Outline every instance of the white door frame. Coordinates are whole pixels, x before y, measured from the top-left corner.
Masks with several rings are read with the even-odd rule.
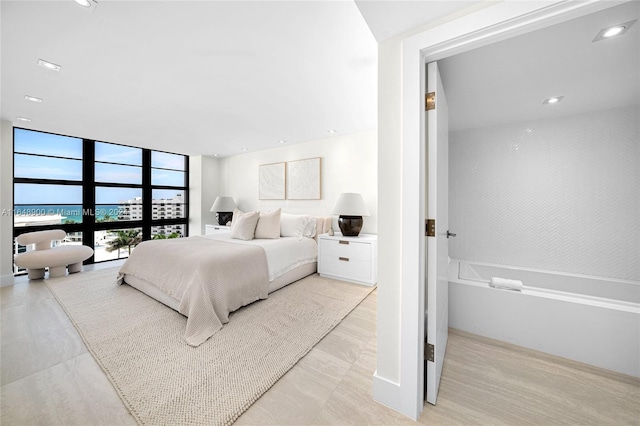
[[[424,176],[424,90],[425,78],[424,64],[476,48],[624,3],[601,0],[573,1],[564,0],[546,1],[527,1],[507,0],[405,39],[402,45],[402,118],[401,156],[402,160],[401,268],[400,323],[400,382],[393,389],[387,385],[384,392],[374,392],[378,401],[414,419],[419,417],[424,405],[423,396],[424,313],[425,309],[424,267],[425,255],[424,232],[425,223]],[[374,388],[378,385],[374,377]]]

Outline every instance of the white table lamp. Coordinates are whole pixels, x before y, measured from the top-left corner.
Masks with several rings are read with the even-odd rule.
[[[369,216],[370,214],[364,203],[361,193],[342,193],[337,201],[332,214],[336,214],[340,216],[338,222],[341,231],[344,236],[358,236],[362,228],[363,222],[363,216]]]
[[[218,213],[218,221],[219,225],[225,225],[232,220],[233,215],[236,205],[232,197],[224,196],[222,197],[217,197],[210,211]]]

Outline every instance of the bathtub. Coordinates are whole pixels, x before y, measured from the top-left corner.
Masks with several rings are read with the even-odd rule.
[[[449,266],[449,326],[461,330],[585,363],[635,377],[640,377],[640,282],[629,281],[504,266],[485,263],[464,261],[452,259]],[[520,280],[524,285],[521,291],[497,289],[488,286],[492,277]]]

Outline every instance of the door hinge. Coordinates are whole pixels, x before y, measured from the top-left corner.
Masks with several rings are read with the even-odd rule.
[[[435,349],[434,345],[425,342],[425,351],[424,356],[426,361],[434,362],[435,350]]]
[[[425,110],[427,111],[435,109],[436,106],[435,101],[435,92],[431,92],[426,94],[425,101]]]
[[[425,233],[427,237],[435,237],[435,219],[426,219],[426,228]]]

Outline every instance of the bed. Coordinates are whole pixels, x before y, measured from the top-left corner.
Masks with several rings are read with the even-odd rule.
[[[271,216],[270,232],[279,234],[264,238],[259,238],[265,235],[254,224],[252,234],[237,234],[245,213],[235,211],[232,232],[208,236],[146,241],[136,247],[118,273],[118,284],[127,284],[186,316],[187,322],[184,337],[189,345],[197,347],[223,327],[229,320],[229,314],[243,306],[268,297],[268,294],[317,271],[317,235],[327,232],[331,226],[331,217],[322,217],[303,215],[278,215],[277,231]],[[259,215],[259,220],[267,224],[267,218]]]

